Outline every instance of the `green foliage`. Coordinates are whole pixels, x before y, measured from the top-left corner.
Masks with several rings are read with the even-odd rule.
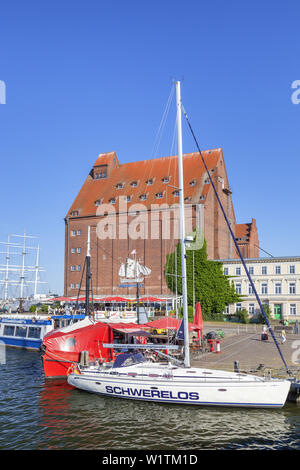
[[[242,323],[246,323],[246,324],[250,323],[250,317],[248,312],[247,309],[243,308],[242,309],[237,311],[236,314],[237,319]]]
[[[263,304],[263,308],[266,316],[270,321],[271,315],[271,309],[269,305],[267,304]],[[257,318],[258,322],[263,324],[266,323],[264,315],[260,312],[259,313],[257,316]]]
[[[29,312],[33,313],[36,312],[37,309],[36,305],[32,305],[31,307],[30,305]]]
[[[241,298],[236,292],[233,283],[229,282],[229,277],[224,275],[222,263],[213,261],[207,259],[206,242],[204,240],[203,248],[193,251],[188,249],[186,255],[188,304],[193,305],[193,262],[194,264],[194,277],[195,303],[200,302],[204,319],[220,319],[220,313],[224,311],[226,306],[232,303],[240,302]],[[177,291],[178,295],[182,295],[181,274],[181,248],[179,243],[176,248],[175,252],[168,255],[165,267],[165,278],[168,286],[172,292],[176,293],[176,264],[177,266]],[[194,254],[194,262],[193,259],[193,252]]]
[[[44,313],[48,313],[48,305],[43,304],[39,307],[38,311]]]

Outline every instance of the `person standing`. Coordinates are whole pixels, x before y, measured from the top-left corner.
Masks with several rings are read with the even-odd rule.
[[[281,332],[281,343],[283,344],[286,340],[286,334],[284,328]]]

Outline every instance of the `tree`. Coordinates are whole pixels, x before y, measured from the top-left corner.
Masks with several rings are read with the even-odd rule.
[[[193,305],[193,270],[194,272],[194,281],[195,301],[200,302],[204,319],[213,319],[219,313],[224,312],[226,306],[240,301],[241,297],[236,293],[234,285],[230,281],[228,276],[224,275],[223,270],[222,262],[212,261],[207,259],[206,241],[204,240],[202,248],[194,251],[194,261],[193,259],[193,250],[186,250],[187,282],[188,304]],[[177,274],[177,291],[178,295],[182,295],[181,273],[181,247],[179,243],[173,253],[167,255],[167,259],[164,272],[167,285],[172,292],[176,293],[176,272]]]

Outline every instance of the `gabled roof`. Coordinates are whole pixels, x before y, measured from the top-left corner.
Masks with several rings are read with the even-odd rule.
[[[165,203],[169,205],[179,202],[179,197],[175,194],[178,187],[178,156],[172,156],[121,164],[118,159],[115,152],[100,154],[70,209],[67,216],[70,216],[72,211],[79,211],[79,216],[95,215],[97,210],[95,201],[99,200],[106,205],[112,199],[116,200],[121,196],[125,197],[129,196],[130,200],[127,204],[127,209],[133,204],[141,203],[148,208],[153,204],[161,204]],[[184,192],[187,203],[205,203],[205,198],[200,199],[201,194],[206,197],[211,185],[203,183],[207,175],[199,153],[183,154]],[[213,170],[223,156],[221,148],[212,150],[204,151],[203,155],[209,170]],[[97,169],[107,164],[107,178],[95,179]],[[166,177],[170,178],[168,183],[163,181]],[[152,180],[152,184],[147,184],[148,180]],[[162,193],[162,198],[156,197]]]
[[[252,220],[250,223],[242,224],[236,224],[235,227],[235,236],[238,241],[249,241],[249,240],[251,233],[252,230],[256,230],[256,220],[252,218]]]

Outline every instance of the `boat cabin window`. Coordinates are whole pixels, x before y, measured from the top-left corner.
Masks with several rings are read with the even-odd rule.
[[[4,333],[3,331],[4,336],[14,336],[15,327],[11,325],[5,325],[4,328]]]
[[[37,327],[29,327],[28,332],[28,338],[32,338],[39,339],[41,335],[41,328]]]
[[[22,337],[26,337],[27,331],[27,327],[22,326],[18,326],[17,325],[16,330],[15,336]]]
[[[113,365],[113,368],[124,367],[130,366],[141,363],[147,361],[141,353],[134,353],[130,354],[124,353],[125,354],[120,354],[116,359]]]

